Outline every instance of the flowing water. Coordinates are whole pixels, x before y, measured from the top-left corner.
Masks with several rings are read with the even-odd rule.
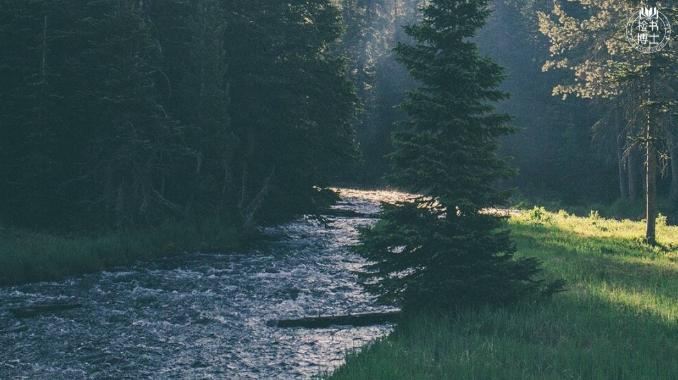
[[[346,352],[356,349],[389,332],[390,325],[357,328],[337,327],[322,329],[281,329],[267,326],[266,321],[271,319],[317,315],[382,311],[356,282],[354,271],[361,267],[363,260],[348,249],[357,239],[356,226],[373,223],[369,217],[329,217],[326,222],[307,217],[266,231],[273,241],[248,252],[191,254],[150,263],[141,263],[130,269],[82,276],[59,282],[45,282],[0,289],[0,378],[55,379],[108,378],[185,378],[266,379],[311,378],[325,374],[342,363]],[[23,319],[15,319],[6,308],[53,302],[79,302],[82,308]],[[334,207],[368,216],[377,212],[379,194],[350,191]]]

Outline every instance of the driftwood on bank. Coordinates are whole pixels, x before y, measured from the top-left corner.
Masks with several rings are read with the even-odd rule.
[[[79,308],[83,305],[76,303],[54,303],[56,304],[51,304],[33,305],[24,307],[14,308],[10,308],[8,311],[17,318],[28,318],[37,316],[42,314],[51,313],[55,313]]]
[[[287,328],[301,327],[302,328],[326,328],[332,326],[364,326],[377,325],[387,323],[393,323],[397,321],[401,311],[391,311],[389,312],[363,313],[359,314],[330,316],[309,317],[297,319],[291,319],[271,320],[266,324],[272,327]]]

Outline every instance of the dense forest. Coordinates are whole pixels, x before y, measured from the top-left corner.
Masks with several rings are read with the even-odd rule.
[[[265,209],[280,214],[307,208],[316,185],[326,184],[331,172],[354,155],[354,134],[351,127],[356,101],[339,43],[342,30],[341,15],[328,1],[301,1],[276,4],[265,1],[78,1],[16,1],[5,2],[0,12],[3,52],[0,64],[1,98],[0,123],[0,214],[5,224],[26,226],[117,227],[154,223],[165,219],[218,216],[243,225],[253,225]]]
[[[403,27],[417,20],[421,4],[414,0],[300,1],[282,4],[251,1],[90,1],[83,3],[65,1],[8,1],[1,12],[2,30],[0,137],[0,218],[5,224],[38,227],[114,227],[152,223],[169,218],[190,218],[197,215],[225,218],[244,225],[309,208],[315,187],[334,183],[381,185],[390,169],[391,134],[405,115],[399,105],[416,83],[396,59],[393,47],[410,39]],[[589,53],[605,36],[578,41],[559,57],[553,57],[558,22],[566,26],[567,17],[583,19],[614,5],[594,6],[582,1],[565,3],[501,0],[492,3],[493,14],[475,39],[482,50],[506,69],[502,89],[512,94],[498,108],[512,116],[517,133],[503,138],[503,151],[520,173],[505,186],[517,186],[527,199],[557,200],[566,204],[617,204],[617,209],[638,210],[645,185],[642,130],[634,100],[614,95],[614,89],[595,93],[608,78],[590,79],[583,88],[568,85],[576,79],[565,70],[553,70],[558,59],[590,64]],[[663,126],[659,135],[657,189],[666,213],[673,213],[678,195],[678,170],[669,159],[676,154],[675,132]],[[665,84],[672,98],[676,71],[669,71]],[[660,124],[670,126],[672,115],[663,111]],[[638,79],[627,86],[640,86],[644,81]],[[626,216],[641,217],[627,210]]]

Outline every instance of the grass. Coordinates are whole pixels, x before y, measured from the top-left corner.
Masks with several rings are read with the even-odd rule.
[[[645,199],[627,200],[618,199],[614,201],[601,203],[597,202],[583,201],[573,203],[550,197],[542,198],[535,196],[524,196],[517,193],[512,200],[514,207],[522,209],[536,207],[543,207],[551,211],[555,212],[562,209],[579,216],[587,216],[591,210],[595,210],[602,216],[607,218],[622,219],[640,219],[645,217]],[[667,216],[671,224],[678,225],[678,204],[667,198],[659,197],[657,206],[659,213]]]
[[[167,222],[157,227],[114,232],[90,236],[80,235],[70,236],[13,229],[3,229],[0,224],[0,286],[7,286],[31,282],[62,279],[66,277],[126,266],[138,261],[149,260],[188,252],[225,251],[241,249],[254,239],[260,238],[252,232],[244,232],[234,225],[208,218],[199,221]],[[266,215],[268,223],[280,223],[290,220],[302,212],[312,212],[327,208],[339,199],[338,191],[332,189],[315,187],[308,204],[295,204],[295,211],[288,210],[281,213]]]
[[[61,279],[70,276],[99,271],[129,265],[139,260],[147,260],[192,251],[230,250],[240,247],[243,241],[237,230],[233,227],[213,221],[199,224],[191,223],[167,223],[159,227],[125,232],[114,232],[93,236],[63,236],[54,234],[0,229],[0,286],[5,286],[37,281]]]
[[[658,230],[659,241],[664,247],[655,248],[642,244],[643,224],[639,222],[603,219],[596,212],[587,217],[575,217],[564,212],[550,213],[541,208],[512,217],[510,222],[521,256],[541,257],[548,276],[564,278],[568,283],[568,290],[546,302],[520,305],[512,308],[472,310],[456,315],[438,315],[421,312],[407,316],[390,336],[379,341],[361,352],[348,355],[346,364],[332,375],[331,379],[583,379],[678,379],[678,240],[678,228],[661,224]]]

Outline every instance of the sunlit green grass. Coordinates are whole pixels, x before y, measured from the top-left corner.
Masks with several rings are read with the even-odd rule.
[[[543,303],[521,305],[513,308],[473,311],[447,316],[426,314],[410,315],[398,326],[393,334],[360,353],[349,355],[347,364],[333,375],[333,379],[641,379],[678,379],[678,227],[659,226],[659,240],[663,247],[652,248],[642,243],[643,227],[641,222],[606,220],[595,215],[584,218],[537,210],[513,216],[510,222],[521,256],[535,256],[542,259],[548,276],[564,278],[568,284],[568,290]]]
[[[189,251],[197,251],[224,250],[237,248],[242,241],[235,228],[216,222],[206,222],[199,225],[191,223],[167,223],[159,227],[123,232],[115,232],[93,236],[74,236],[70,237],[45,233],[27,232],[12,230],[0,230],[0,286],[36,281],[60,279],[68,276],[98,271],[131,264],[139,260],[146,260]]]

